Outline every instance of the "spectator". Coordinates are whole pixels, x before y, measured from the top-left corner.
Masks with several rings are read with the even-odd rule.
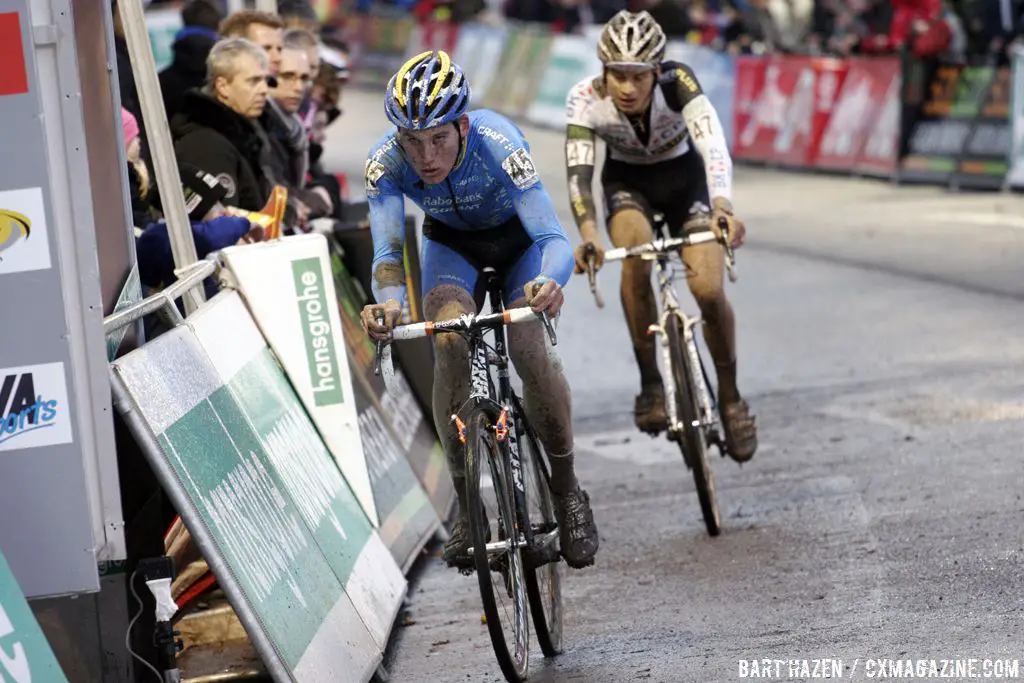
[[[153,214],[149,201],[150,187],[149,172],[141,157],[140,129],[136,117],[122,106],[121,114],[123,138],[128,165],[129,192],[134,226],[145,226],[152,220]]]
[[[893,0],[892,4],[893,12],[891,24],[887,34],[876,36],[869,42],[865,42],[864,47],[866,51],[898,51],[907,46],[921,57],[938,55],[950,44],[951,33],[947,24],[942,19],[942,0]]]
[[[323,188],[306,189],[305,184],[308,167],[308,140],[297,114],[310,89],[312,80],[306,51],[295,47],[286,46],[283,52],[277,87],[271,91],[271,96],[281,112],[281,117],[266,117],[268,125],[279,126],[287,118],[289,130],[268,129],[274,175],[289,189],[289,196],[298,199],[296,206],[300,211],[299,220],[303,224],[308,220],[329,216],[333,213],[334,205],[330,196]],[[296,139],[289,139],[292,129],[300,131]]]
[[[306,0],[278,0],[278,13],[282,18],[286,28],[297,28],[306,30],[314,33],[318,31],[320,22],[316,13]]]
[[[306,55],[312,82],[320,72],[320,41],[313,32],[298,28],[293,28],[286,31],[284,35],[284,43],[285,49],[295,49],[304,51]],[[302,122],[308,137],[312,129],[317,109],[316,103],[313,99],[313,87],[308,87],[305,91],[303,100],[298,111],[298,116]]]
[[[750,37],[750,43],[753,52],[769,51],[767,52],[788,51],[782,34],[768,6],[767,0],[751,0],[748,4],[746,10],[742,12],[743,22],[746,32]]]
[[[329,40],[321,47],[320,54],[321,60],[319,72],[315,75],[310,97],[316,110],[310,131],[310,165],[316,175],[319,160],[322,154],[326,135],[326,128],[341,115],[340,102],[343,89],[350,77],[347,58],[348,50],[344,42]]]
[[[256,212],[266,204],[273,183],[263,170],[264,142],[256,122],[263,113],[268,95],[268,56],[261,47],[243,38],[229,38],[215,44],[207,60],[208,78],[204,89],[186,92],[181,113],[171,122],[178,161],[194,164],[212,174],[226,187],[225,204]]]
[[[166,114],[169,120],[180,111],[185,91],[203,86],[206,76],[206,60],[214,44],[218,39],[217,28],[222,18],[220,11],[210,0],[191,0],[180,10],[184,28],[177,33],[173,47],[173,62],[159,74],[159,78]]]
[[[264,12],[248,10],[232,13],[220,25],[220,35],[225,38],[238,37],[247,39],[265,49],[269,61],[269,75],[276,77],[280,66],[283,43],[283,30],[284,24],[279,16]]]
[[[112,0],[111,4],[114,40],[114,45],[121,101],[121,105],[131,113],[138,122],[142,120],[141,109],[137,90],[134,80],[131,62],[117,0]]]
[[[269,98],[267,107],[257,122],[257,131],[263,138],[264,153],[261,164],[265,174],[273,183],[294,189],[290,180],[294,175],[291,171],[301,170],[303,177],[308,166],[308,138],[301,122],[298,118],[283,111],[275,99]],[[270,62],[271,87],[275,87],[281,63],[283,46],[283,22],[277,15],[247,10],[232,14],[222,23],[221,33],[226,36],[237,36],[245,38],[264,47]],[[295,192],[289,192],[288,205],[285,221],[290,227],[305,227],[308,220],[318,213],[305,204]]]
[[[978,55],[987,55],[998,63],[1005,63],[1007,59],[1006,47],[1017,37],[1017,29],[1022,7],[1020,0],[976,0],[961,3],[960,12],[967,37],[968,49],[971,53]]]

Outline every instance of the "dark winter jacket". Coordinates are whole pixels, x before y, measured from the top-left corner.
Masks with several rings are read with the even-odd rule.
[[[204,27],[185,27],[177,34],[173,47],[174,57],[172,63],[159,73],[159,78],[166,114],[169,121],[180,111],[186,91],[204,86],[207,71],[206,60],[217,39],[217,33]]]
[[[181,111],[174,119],[171,125],[178,162],[187,162],[217,177],[228,191],[223,204],[257,212],[266,204],[273,184],[263,170],[263,141],[253,121],[235,112],[201,91],[193,90],[186,93]]]

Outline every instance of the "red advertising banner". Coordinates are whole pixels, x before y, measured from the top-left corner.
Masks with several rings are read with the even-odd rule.
[[[454,53],[455,47],[457,41],[459,25],[452,22],[427,21],[420,24],[419,33],[419,45],[409,56],[432,50],[443,50],[450,54]]]
[[[823,169],[852,171],[860,156],[871,132],[883,111],[888,91],[894,78],[898,81],[900,66],[898,58],[856,58],[849,60],[849,69],[840,93],[822,135],[814,165]]]
[[[18,12],[0,13],[0,96],[22,94],[29,92],[23,42]]]
[[[818,152],[819,142],[832,114],[832,110],[849,69],[849,61],[830,58],[815,58],[787,57],[787,67],[796,72],[793,89],[790,93],[783,117],[783,123],[775,137],[773,161],[783,166],[810,167]]]
[[[743,145],[742,135],[756,110],[764,84],[765,76],[768,60],[756,57],[737,57],[736,62],[736,69],[733,114],[734,141],[732,155],[740,160],[749,158],[747,154],[749,145]]]
[[[875,59],[865,61],[873,75],[872,98],[875,102],[884,102],[884,106],[876,108],[871,117],[865,140],[853,170],[863,174],[888,176],[896,172],[898,167],[901,130],[901,112],[902,108],[901,91],[902,81],[901,66],[896,59]]]

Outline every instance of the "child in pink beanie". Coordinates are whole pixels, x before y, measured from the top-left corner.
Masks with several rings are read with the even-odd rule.
[[[121,114],[123,135],[128,161],[138,174],[138,188],[140,197],[145,198],[148,193],[149,185],[148,171],[141,158],[141,152],[140,131],[138,123],[134,115],[122,107]]]

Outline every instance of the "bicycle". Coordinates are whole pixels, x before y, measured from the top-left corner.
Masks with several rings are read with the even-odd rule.
[[[515,683],[525,680],[529,664],[528,602],[540,648],[546,657],[555,657],[562,651],[561,556],[546,454],[524,413],[520,399],[511,386],[504,326],[542,320],[552,344],[557,345],[556,334],[546,313],[539,316],[529,308],[504,309],[501,286],[494,268],[483,268],[492,313],[465,315],[454,319],[395,326],[389,341],[411,339],[444,332],[461,334],[469,342],[471,363],[471,390],[469,398],[451,419],[466,453],[466,497],[469,507],[472,567],[462,571],[477,574],[486,621],[495,655],[506,680]],[[378,342],[375,372],[383,375],[386,385],[393,370],[388,342]],[[510,622],[512,641],[510,650],[497,600],[504,593],[512,600],[512,614],[504,610],[505,619]],[[489,468],[491,490],[487,489],[483,467]],[[483,335],[494,332],[494,342],[488,345]],[[493,574],[501,575],[500,587],[495,584]],[[492,541],[492,522],[498,541]]]
[[[698,348],[694,329],[703,322],[699,315],[691,316],[681,309],[673,283],[676,278],[672,255],[679,259],[681,247],[717,241],[725,248],[729,281],[736,282],[734,254],[727,235],[727,221],[720,222],[724,238],[719,238],[710,229],[677,238],[666,237],[664,216],[658,213],[653,217],[654,241],[637,246],[607,250],[604,257],[606,262],[635,258],[654,261],[658,285],[659,307],[658,322],[650,326],[649,332],[657,336],[662,352],[663,365],[668,371],[662,373],[665,392],[668,421],[668,439],[679,444],[684,462],[693,475],[704,522],[710,537],[718,536],[721,531],[721,521],[716,496],[714,477],[707,458],[709,445],[717,446],[722,457],[728,454],[727,447],[717,428],[719,421],[716,398]],[[587,256],[587,272],[591,290],[599,307],[604,307],[596,282],[595,255],[592,248]]]

